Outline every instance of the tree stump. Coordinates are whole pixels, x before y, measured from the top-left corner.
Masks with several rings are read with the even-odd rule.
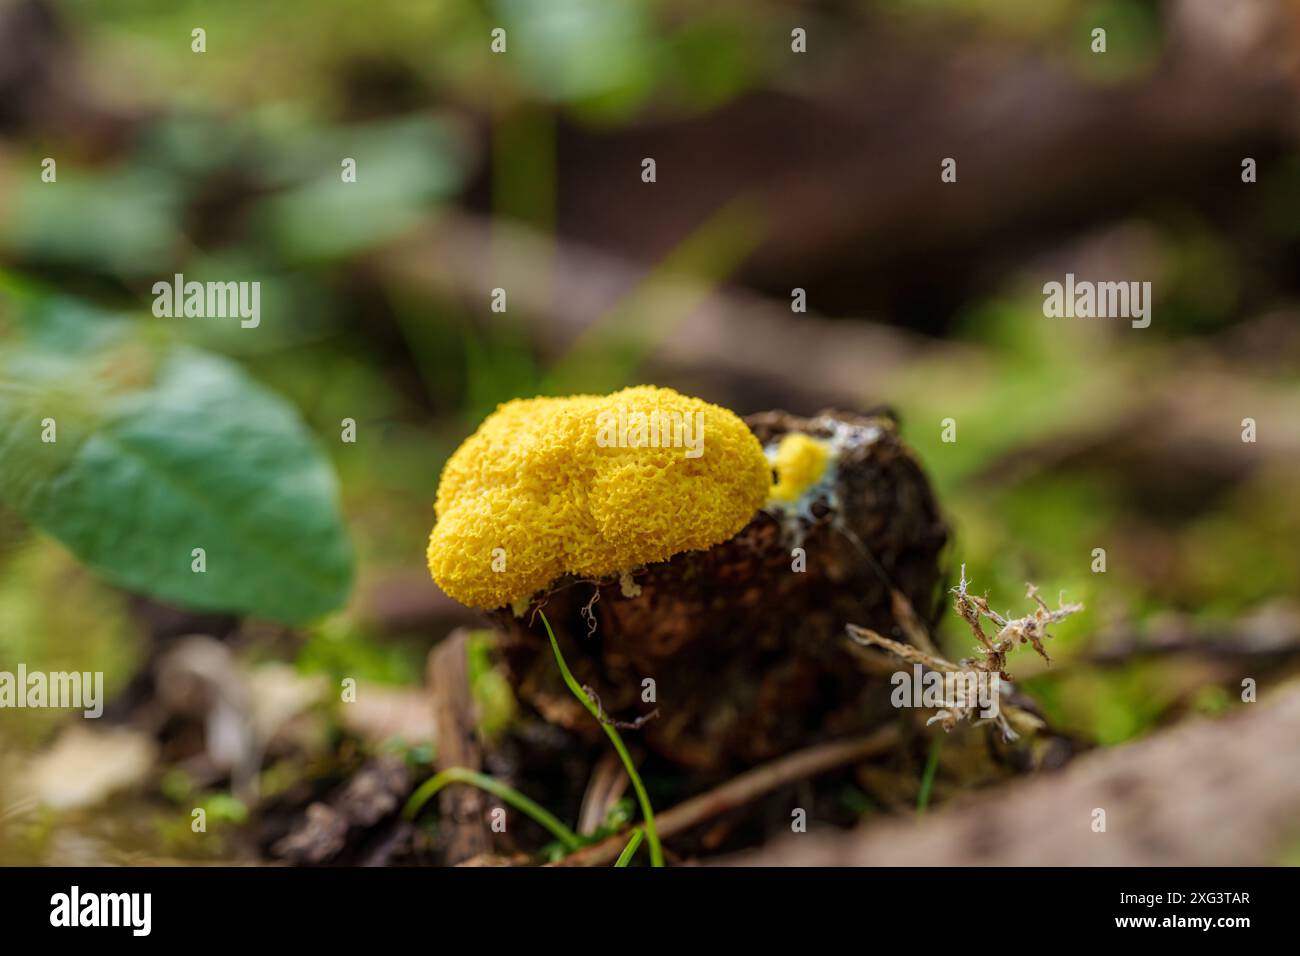
[[[941,577],[939,557],[948,533],[922,468],[901,441],[892,417],[829,412],[805,419],[774,410],[745,419],[766,448],[791,431],[836,441],[840,451],[825,488],[796,511],[760,511],[738,535],[708,550],[683,553],[619,579],[559,581],[521,617],[502,610],[495,615],[504,661],[518,696],[552,722],[595,740],[601,728],[563,686],[536,608],[544,608],[574,674],[590,691],[608,720],[631,721],[659,710],[636,734],[648,748],[674,764],[697,771],[726,771],[747,767],[822,739],[859,732],[898,716],[888,703],[888,682],[865,673],[846,645],[845,624],[854,623],[901,637],[894,614],[898,594],[925,620],[934,620]]]

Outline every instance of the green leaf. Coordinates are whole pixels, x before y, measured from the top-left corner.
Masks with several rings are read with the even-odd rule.
[[[339,511],[337,482],[326,459],[294,409],[224,359],[189,348],[153,349],[133,339],[88,355],[64,346],[54,353],[37,341],[10,343],[0,361],[0,497],[29,520],[61,541],[92,569],[120,586],[185,606],[244,613],[284,621],[300,621],[331,611],[346,601],[352,579],[352,553]],[[41,421],[48,416],[57,420],[57,442],[41,442]],[[206,571],[193,570],[193,551],[203,548]]]
[[[420,118],[374,123],[307,137],[295,148],[285,150],[271,171],[272,177],[308,169],[320,170],[312,179],[290,183],[261,202],[254,215],[254,224],[281,256],[292,262],[322,262],[360,253],[399,235],[428,218],[430,209],[453,191],[463,178],[459,144],[451,130],[440,123]],[[357,164],[355,181],[342,184],[340,160],[335,158],[323,165],[320,156],[353,158]]]
[[[0,238],[8,248],[24,257],[139,278],[152,272],[148,265],[168,261],[178,237],[180,194],[178,183],[165,172],[139,168],[105,173],[79,172],[60,159],[58,186],[38,182],[35,176],[16,182]]]

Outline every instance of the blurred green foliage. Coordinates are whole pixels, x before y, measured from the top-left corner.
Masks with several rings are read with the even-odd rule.
[[[337,680],[347,678],[384,684],[411,685],[421,683],[423,662],[418,648],[406,645],[388,636],[384,639],[367,631],[343,615],[336,615],[311,627],[297,657],[297,667],[308,673],[326,673]]]
[[[113,582],[136,591],[197,608],[239,612],[297,622],[332,610],[344,603],[353,577],[351,550],[338,508],[335,476],[296,413],[227,360],[186,347],[168,347],[134,333],[132,324],[53,296],[23,291],[8,297],[9,328],[0,357],[0,452],[7,465],[0,474],[0,500],[67,545],[86,565]]]
[[[729,3],[705,10],[661,0],[504,0],[434,5],[174,0],[65,1],[103,93],[145,116],[115,155],[60,158],[58,188],[5,171],[0,251],[14,269],[0,278],[0,661],[23,660],[32,668],[105,670],[110,697],[146,662],[140,625],[127,612],[127,590],[174,602],[304,623],[289,650],[302,670],[389,684],[420,684],[426,647],[442,635],[386,625],[352,596],[354,564],[362,587],[422,567],[438,473],[449,451],[499,402],[522,395],[610,390],[642,380],[649,359],[696,302],[664,293],[676,274],[721,286],[755,248],[782,235],[743,200],[715,210],[609,312],[554,353],[543,350],[522,309],[493,315],[479,303],[376,277],[365,264],[464,199],[548,235],[556,227],[560,123],[599,129],[708,112],[761,85],[784,92],[804,81],[786,55],[793,7]],[[951,338],[969,351],[922,359],[862,388],[864,400],[893,404],[956,530],[949,557],[1002,612],[1025,613],[1025,582],[1088,607],[1055,629],[1053,669],[1022,650],[1012,670],[1058,726],[1108,746],[1143,734],[1181,707],[1214,714],[1236,701],[1223,687],[1187,688],[1175,661],[1095,668],[1084,660],[1112,615],[1143,621],[1170,607],[1224,627],[1249,607],[1300,591],[1300,540],[1300,505],[1290,470],[1266,466],[1177,522],[1159,521],[1131,498],[1132,476],[1112,464],[1015,472],[1016,451],[1123,413],[1137,383],[1180,360],[1166,346],[1231,327],[1262,264],[1210,219],[1176,205],[1146,210],[1161,269],[1161,322],[1122,350],[1094,323],[1043,322],[1037,290],[1013,284],[969,300]],[[1065,68],[1107,87],[1144,76],[1164,49],[1157,4],[1125,0],[891,0],[878,5],[903,30],[953,24],[1009,46],[1063,50]],[[228,322],[147,319],[150,282],[183,270],[187,278],[261,281],[264,321],[255,336]],[[1239,204],[1279,240],[1300,236],[1300,162],[1282,159]],[[486,636],[470,641],[470,672],[484,736],[500,735],[517,711]],[[852,59],[851,42],[815,9],[796,8],[815,44]],[[237,819],[231,800],[170,776],[162,788],[169,800],[203,799],[215,818]],[[46,741],[60,715],[30,710],[5,723],[26,743]],[[950,658],[971,652],[971,635],[948,613],[940,637]],[[14,168],[35,168],[48,143],[12,143]],[[1141,543],[1155,537],[1171,557],[1157,574],[1147,567]],[[500,25],[517,55],[496,59],[487,41]],[[1088,53],[1092,26],[1108,29],[1108,57]],[[341,157],[357,160],[357,183],[338,190]],[[1109,573],[1090,573],[1091,549],[1107,545]],[[189,837],[189,817],[176,816],[172,835],[179,853]],[[58,419],[58,444],[38,442],[44,417]],[[190,30],[207,29],[208,53],[190,53]],[[207,548],[207,573],[191,572],[191,548]],[[342,419],[357,422],[357,445],[338,441]],[[942,442],[940,422],[955,415],[959,441]],[[1294,396],[1295,371],[1281,371],[1274,385]]]

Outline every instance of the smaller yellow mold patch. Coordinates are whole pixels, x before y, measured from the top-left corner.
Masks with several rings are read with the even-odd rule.
[[[450,458],[442,474],[435,506],[437,521],[429,540],[427,557],[432,577],[446,593],[467,605],[487,609],[520,604],[564,575],[602,577],[667,559],[682,551],[708,548],[737,534],[766,500],[771,470],[757,438],[733,412],[673,391],[649,386],[626,389],[612,395],[518,400],[502,404]]]
[[[777,447],[772,462],[777,475],[777,482],[772,485],[769,494],[769,501],[781,503],[794,503],[823,478],[830,456],[830,451],[825,443],[802,433],[792,432],[783,437]]]

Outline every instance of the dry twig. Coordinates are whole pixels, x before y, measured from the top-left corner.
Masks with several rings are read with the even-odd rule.
[[[778,759],[745,772],[712,790],[687,800],[664,813],[655,814],[660,838],[671,837],[722,813],[739,807],[783,785],[877,756],[895,746],[900,735],[897,726],[886,726],[868,735],[820,744]],[[630,831],[626,830],[569,855],[553,866],[598,866],[607,864],[617,858],[627,841]]]
[[[899,659],[948,675],[969,675],[966,680],[944,679],[942,706],[927,723],[939,722],[948,731],[959,721],[972,719],[978,710],[975,695],[965,689],[977,686],[978,680],[993,681],[993,692],[997,693],[1002,681],[1010,682],[1012,678],[1006,668],[1006,657],[1017,645],[1030,644],[1050,664],[1050,659],[1043,645],[1044,640],[1051,637],[1047,627],[1083,609],[1082,604],[1064,604],[1054,611],[1042,600],[1034,584],[1027,584],[1027,596],[1038,605],[1031,614],[1012,620],[993,610],[985,597],[971,594],[963,564],[959,584],[953,589],[955,610],[967,623],[978,642],[977,656],[963,659],[954,665],[933,651],[934,645],[914,615],[901,614],[897,618],[912,644],[907,644],[885,637],[870,629],[850,624],[847,629],[850,637],[858,644],[883,648]],[[1019,737],[1011,722],[1033,726],[1039,721],[1018,707],[999,707],[996,714],[988,718],[996,721],[1007,741]],[[998,632],[991,638],[984,630],[981,619],[988,619],[998,626]]]

